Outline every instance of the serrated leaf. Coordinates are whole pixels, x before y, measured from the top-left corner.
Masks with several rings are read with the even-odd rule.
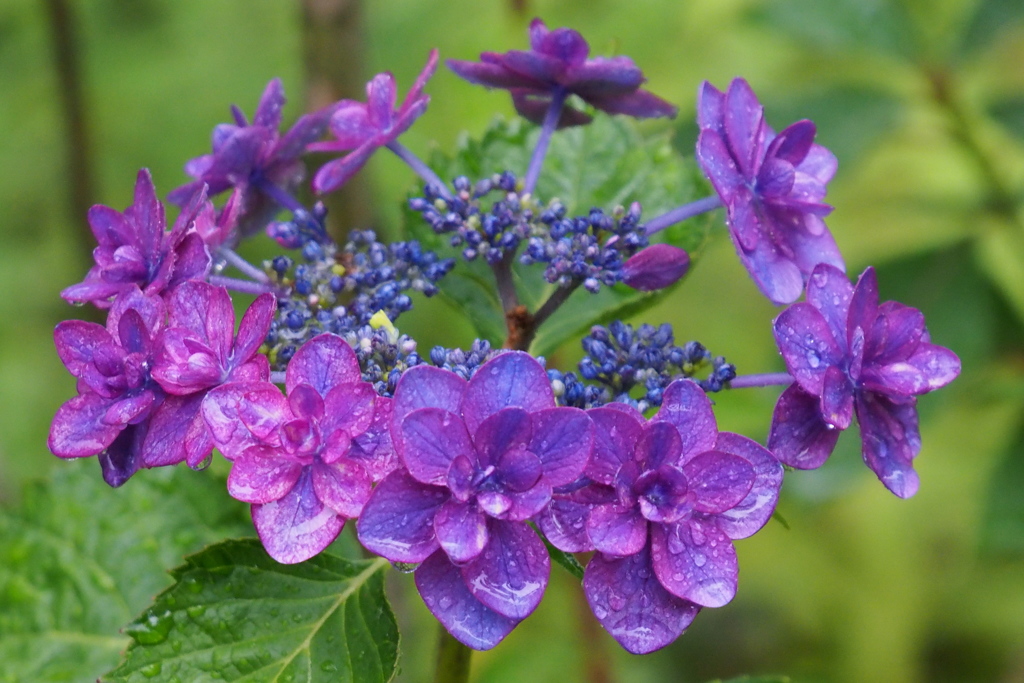
[[[557,198],[567,207],[569,215],[585,215],[594,206],[607,211],[639,201],[643,207],[644,217],[650,219],[684,203],[706,196],[711,191],[691,160],[684,159],[672,146],[669,134],[644,137],[629,118],[598,116],[592,124],[555,133],[535,193],[544,203]],[[431,165],[444,179],[465,175],[474,181],[508,170],[520,175],[524,172],[540,130],[519,120],[509,122],[497,119],[478,140],[462,136],[452,157],[436,154]],[[582,291],[573,294],[561,310],[539,330],[531,350],[540,355],[548,354],[571,337],[595,324],[642,311],[657,302],[663,293],[644,293],[621,285],[594,295]],[[441,292],[469,318],[480,336],[498,345],[503,341],[507,330],[490,268],[481,258],[468,263],[460,259],[454,271],[440,283]],[[516,262],[512,270],[521,302],[534,312],[555,289],[544,281],[542,264],[525,266]],[[713,223],[706,214],[659,233],[656,239],[687,249],[695,261]],[[417,214],[408,209],[405,215],[408,234],[446,256],[457,255],[444,237],[434,234]]]
[[[95,462],[61,463],[49,485],[28,486],[18,509],[0,511],[0,681],[44,683],[51,681],[91,681],[114,665],[129,641],[119,630],[151,601],[153,595],[171,583],[165,569],[180,562],[184,555],[223,537],[253,534],[245,506],[227,497],[222,479],[178,467],[141,472],[120,489],[110,489],[103,481]]]
[[[390,565],[386,560],[350,561],[324,553],[297,565],[281,565],[268,556],[257,540],[225,541],[188,558],[185,564],[171,572],[177,583],[159,595],[151,606],[126,630],[134,640],[121,665],[102,679],[111,682],[220,680],[277,683],[385,682],[393,678],[397,661],[398,633],[394,616],[384,596],[383,571]]]
[[[1006,98],[993,103],[989,106],[989,112],[997,121],[1008,129],[1012,133],[1018,137],[1024,139],[1024,94],[1019,96]]]
[[[994,472],[985,497],[986,508],[980,531],[981,549],[987,553],[997,555],[1024,557],[1024,497],[1020,494],[1024,489],[1024,425],[1022,425],[1015,436],[1006,447],[1001,459]]]

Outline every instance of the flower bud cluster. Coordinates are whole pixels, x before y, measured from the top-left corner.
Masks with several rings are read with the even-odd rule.
[[[345,333],[343,337],[354,350],[362,372],[363,381],[371,383],[378,395],[389,397],[393,395],[399,379],[406,370],[424,362],[416,350],[417,344],[410,336],[401,334],[390,324],[378,325],[371,323]]]
[[[468,351],[456,348],[451,349],[436,345],[430,352],[430,362],[434,365],[454,373],[463,379],[468,380],[472,377],[482,364],[497,354],[496,350],[492,349],[491,345],[487,340],[477,339],[472,344]]]
[[[435,252],[424,250],[417,241],[380,243],[372,230],[352,231],[348,243],[339,251],[335,245],[310,239],[302,245],[302,255],[306,262],[296,265],[287,257],[279,257],[265,264],[268,273],[275,282],[290,287],[291,296],[281,301],[276,319],[267,338],[268,354],[274,369],[282,369],[302,344],[323,332],[332,332],[343,336],[370,324],[372,317],[382,311],[391,322],[413,306],[408,291],[418,291],[429,297],[439,292],[436,283],[450,271],[454,264],[454,259],[440,259]]]

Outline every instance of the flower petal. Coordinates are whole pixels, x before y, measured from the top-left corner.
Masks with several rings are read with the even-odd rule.
[[[486,418],[507,407],[517,407],[531,413],[555,406],[553,393],[544,368],[529,354],[519,351],[510,351],[496,356],[482,365],[469,381],[462,399],[461,408],[466,426],[471,433],[475,433]]]
[[[266,442],[270,445],[277,445],[279,441],[277,434],[278,427],[292,417],[286,399],[275,385],[268,382],[239,382],[222,385],[211,390],[204,399],[202,407],[203,416],[212,434],[218,449],[230,460],[240,456],[248,447]]]
[[[854,386],[847,374],[834,366],[830,366],[825,373],[821,399],[821,415],[825,422],[840,430],[848,428],[852,420],[853,410]]]
[[[75,397],[64,403],[58,410],[51,425],[48,440],[49,449],[57,456],[65,458],[74,458],[95,455],[107,448],[115,439],[124,427],[105,423],[103,418],[110,406],[110,401],[91,393],[87,393]]]
[[[286,372],[286,386],[289,393],[298,385],[305,384],[312,386],[322,397],[326,397],[334,387],[343,384],[353,384],[362,381],[361,371],[354,352],[349,344],[337,335],[326,333],[316,337],[302,345],[288,364]]]
[[[648,523],[636,506],[627,507],[617,504],[606,504],[593,507],[586,524],[587,533],[595,549],[608,555],[625,556],[636,554],[647,544],[648,533]]]
[[[718,451],[709,451],[698,455],[687,462],[683,469],[686,476],[694,510],[702,513],[717,514],[729,510],[745,499],[753,487],[755,476],[754,467],[750,462],[739,456]]]
[[[595,481],[610,486],[615,485],[617,473],[625,462],[632,460],[635,447],[643,435],[643,419],[639,412],[618,410],[610,407],[593,408],[587,412],[594,424],[594,443],[593,452],[589,463],[586,467],[586,475]]]
[[[737,557],[731,540],[714,523],[696,518],[674,525],[652,525],[651,536],[652,563],[659,581],[670,593],[705,607],[720,607],[731,601],[735,594],[737,585],[738,569]]]
[[[211,453],[214,446],[212,436],[201,413],[202,402],[205,397],[205,391],[186,396],[168,396],[154,412],[150,420],[148,433],[142,449],[143,466],[148,467],[172,465],[185,461],[192,467],[196,466]]]
[[[496,465],[500,457],[509,450],[524,449],[530,442],[532,431],[532,422],[530,414],[520,408],[504,408],[491,415],[481,422],[473,436],[473,444],[478,454],[478,461],[481,467]],[[467,450],[455,454],[471,454]]]
[[[664,391],[662,406],[651,422],[667,422],[677,428],[681,438],[682,454],[679,460],[673,464],[682,465],[694,455],[713,449],[718,436],[717,425],[710,400],[697,383],[687,379],[679,379],[671,383]]]
[[[715,520],[718,527],[733,540],[749,537],[765,525],[775,509],[783,479],[783,467],[771,453],[759,444],[748,438],[737,434],[721,432],[715,450],[736,455],[751,463],[754,469],[754,481],[750,491],[740,503],[715,516]]]
[[[271,557],[282,564],[295,564],[314,557],[334,541],[344,526],[345,520],[321,502],[314,493],[308,468],[289,493],[282,498],[270,503],[252,505],[253,521],[263,546]]]
[[[465,456],[472,462],[477,462],[478,458],[472,442],[462,421],[457,416],[437,408],[422,408],[409,414],[401,423],[397,434],[393,434],[396,443],[402,443],[399,452],[411,476],[422,483],[443,486],[447,483],[448,471],[453,461],[460,456]]]
[[[605,630],[625,649],[633,654],[647,654],[670,644],[684,632],[699,612],[701,607],[670,594],[658,581],[653,570],[649,550],[645,547],[642,551],[629,557],[617,558],[598,554],[588,563],[584,577],[583,588],[592,611]]]
[[[763,109],[746,80],[737,77],[730,84],[725,96],[724,107],[724,124],[725,136],[734,158],[745,177],[752,178],[756,175],[762,156],[762,147],[765,136],[763,114]]]
[[[467,587],[477,600],[496,612],[512,619],[522,619],[530,615],[540,602],[547,584],[550,567],[549,555],[543,543],[532,529],[524,523],[514,522],[490,521],[489,526],[490,539],[482,553],[461,569]]]
[[[476,558],[483,550],[489,539],[487,516],[482,513],[474,503],[464,503],[453,498],[444,503],[438,510],[434,518],[434,531],[440,546],[452,561],[461,565]]]
[[[841,431],[827,424],[821,417],[820,400],[794,384],[787,388],[782,394],[774,409],[767,447],[783,464],[800,469],[816,469],[826,461],[834,449]]]
[[[853,293],[853,287],[844,272],[833,266],[826,264],[819,264],[813,269],[807,285],[807,302],[816,308],[826,321],[836,340],[845,338],[846,323],[850,301]]]
[[[357,522],[358,537],[364,547],[392,561],[416,563],[424,560],[440,547],[435,535],[433,521],[437,510],[451,497],[447,489],[422,484],[413,479],[403,470],[396,470],[390,474],[374,489]]]
[[[597,505],[615,502],[615,493],[613,489],[599,484],[591,484],[571,493],[554,495],[549,503],[537,517],[535,521],[549,542],[557,548],[566,552],[585,552],[594,550],[594,546],[586,531],[586,523],[592,508]]]
[[[944,347],[922,342],[908,359],[886,365],[866,368],[861,377],[864,389],[899,396],[919,395],[938,389],[952,382],[960,374],[960,361],[956,354]]]
[[[804,390],[815,396],[820,396],[824,388],[825,374],[829,367],[838,366],[842,360],[843,354],[832,333],[824,316],[809,303],[799,303],[791,306],[776,318],[774,325],[774,336],[790,373]]]
[[[566,485],[576,480],[583,472],[590,458],[594,442],[594,428],[591,420],[584,411],[575,408],[558,407],[536,412],[531,415],[533,432],[529,448],[541,460],[546,480],[554,487]]]
[[[320,500],[342,517],[353,519],[359,516],[370,495],[372,482],[364,469],[357,463],[346,459],[332,464],[316,463],[312,466],[312,475],[314,491]]]
[[[888,489],[901,498],[909,498],[916,494],[919,486],[919,478],[913,467],[912,461],[920,450],[921,444],[915,400],[908,403],[896,403],[882,395],[869,392],[858,392],[855,408],[862,438],[862,456],[864,461]]]

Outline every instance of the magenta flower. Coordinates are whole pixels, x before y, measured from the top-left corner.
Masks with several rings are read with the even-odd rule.
[[[324,164],[314,176],[313,190],[320,195],[331,192],[342,186],[362,167],[379,147],[391,146],[425,112],[430,99],[422,90],[436,70],[439,52],[435,49],[431,51],[427,63],[399,108],[395,109],[397,94],[394,76],[389,72],[378,74],[366,85],[367,103],[345,100],[339,103],[330,119],[329,127],[334,140],[309,144],[307,150],[325,152],[353,151],[343,157]]]
[[[768,446],[784,464],[801,469],[818,468],[831,455],[840,431],[850,426],[854,412],[860,425],[863,460],[889,490],[903,499],[915,495],[920,481],[911,463],[921,449],[915,397],[947,385],[960,374],[960,359],[950,350],[931,343],[920,311],[896,302],[878,303],[877,279],[873,267],[864,271],[854,288],[842,271],[823,263],[814,269],[807,288],[807,301],[789,307],[774,321],[774,336],[795,383],[784,391],[775,407]]]
[[[64,289],[60,296],[72,303],[90,302],[101,308],[109,308],[112,299],[138,286],[147,295],[158,295],[184,281],[204,278],[210,266],[210,256],[197,229],[197,224],[203,224],[211,209],[203,191],[190,196],[189,204],[183,209],[170,233],[165,233],[166,223],[163,204],[158,200],[149,170],[143,169],[138,173],[133,204],[122,213],[103,205],[96,205],[89,210],[88,219],[98,244],[93,253],[95,263],[82,282]]]
[[[581,475],[591,451],[593,426],[582,410],[557,407],[543,366],[524,352],[506,352],[483,364],[468,383],[452,372],[428,366],[415,366],[402,377],[395,392],[391,433],[395,447],[407,469],[393,471],[375,490],[358,521],[359,540],[369,549],[395,562],[422,563],[416,571],[416,585],[428,608],[457,639],[475,649],[491,649],[537,607],[546,587],[550,565],[547,550],[527,522],[550,502],[553,488],[571,483]]]
[[[147,438],[144,463],[148,467],[170,465],[185,461],[191,467],[196,467],[213,452],[213,437],[200,411],[202,402],[209,390],[226,382],[256,382],[269,380],[269,365],[266,357],[257,353],[270,327],[276,306],[275,298],[269,294],[260,295],[250,306],[243,317],[236,336],[234,307],[226,289],[201,282],[185,282],[170,293],[167,299],[169,322],[158,338],[158,349],[151,375],[168,395],[153,417]]]
[[[687,628],[701,607],[719,607],[731,601],[737,588],[738,565],[732,541],[750,536],[765,524],[774,510],[782,480],[782,467],[767,450],[743,436],[718,432],[710,401],[696,382],[678,379],[665,390],[663,404],[656,417],[649,421],[631,407],[616,403],[587,411],[595,426],[594,451],[586,473],[593,484],[553,504],[540,523],[551,542],[565,551],[598,550],[585,571],[584,590],[594,614],[609,633],[630,653],[648,653],[671,643]]]
[[[164,322],[165,308],[160,297],[147,297],[133,284],[115,300],[109,312],[105,328],[95,323],[73,320],[60,322],[53,333],[58,354],[70,373],[78,379],[78,395],[62,405],[56,413],[49,433],[48,446],[55,455],[64,458],[75,458],[98,455],[105,481],[113,487],[120,486],[138,470],[145,458],[144,444],[149,428],[149,420],[164,398],[164,393],[149,373],[156,351],[156,337]]]
[[[185,205],[205,183],[211,196],[233,188],[241,193],[238,210],[242,218],[241,232],[246,235],[261,229],[278,212],[280,205],[292,211],[302,207],[287,194],[304,178],[305,170],[300,158],[305,151],[306,145],[324,134],[331,111],[330,107],[300,117],[283,137],[279,132],[285,98],[281,81],[275,78],[268,83],[257,106],[252,123],[237,107],[232,107],[235,123],[215,126],[212,137],[212,153],[191,159],[185,166],[185,172],[196,179],[172,191],[167,198],[175,204]]]
[[[724,94],[705,81],[699,94],[698,120],[701,131],[697,144],[697,159],[725,206],[730,233],[740,259],[761,291],[776,304],[791,303],[800,297],[806,279],[818,263],[828,263],[841,270],[845,268],[841,255],[823,219],[833,208],[822,202],[837,166],[836,158],[826,149],[813,143],[816,130],[812,122],[805,120],[794,123],[776,136],[764,121],[763,108],[745,80],[736,78]]]
[[[540,18],[532,20],[529,31],[531,48],[528,52],[515,50],[500,54],[486,51],[480,55],[480,62],[447,59],[447,66],[459,76],[472,83],[511,91],[517,112],[532,122],[542,124],[553,100],[573,93],[597,109],[613,114],[625,114],[639,118],[674,117],[677,110],[674,106],[640,87],[646,80],[641,71],[630,58],[624,56],[588,59],[589,45],[577,31],[565,27],[550,31]],[[573,126],[590,123],[590,116],[570,106],[564,106],[557,127]]]
[[[362,381],[359,365],[352,348],[337,335],[322,334],[303,345],[288,364],[285,379],[287,397],[270,382],[235,382],[212,389],[201,406],[216,446],[233,464],[227,485],[231,496],[252,504],[253,523],[268,554],[283,564],[299,563],[316,555],[336,539],[346,520],[358,517],[370,493],[372,481],[384,475],[380,463],[365,459],[367,451],[352,444],[373,427],[375,411],[389,400],[378,397],[369,383]]]

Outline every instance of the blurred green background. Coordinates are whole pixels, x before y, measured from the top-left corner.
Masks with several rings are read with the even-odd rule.
[[[836,209],[829,222],[853,274],[874,263],[883,295],[925,310],[933,340],[958,352],[964,373],[949,389],[922,399],[921,493],[909,501],[896,500],[860,462],[856,432],[845,435],[831,461],[818,472],[788,474],[779,510],[790,526],[774,523],[739,547],[741,570],[739,597],[724,609],[706,610],[676,644],[646,658],[627,655],[587,617],[578,587],[557,567],[542,607],[497,649],[474,657],[476,681],[699,681],[742,674],[788,674],[796,681],[1024,681],[1024,4],[1018,0],[473,0],[348,0],[84,0],[69,2],[89,145],[84,149],[87,174],[72,171],[54,45],[51,1],[5,0],[0,4],[0,288],[8,294],[0,299],[0,497],[17,506],[24,484],[63,466],[44,447],[49,420],[75,387],[54,354],[51,331],[59,320],[88,312],[66,307],[57,292],[81,278],[89,264],[84,219],[72,206],[73,187],[117,209],[128,205],[136,170],[149,166],[161,194],[183,182],[182,162],[208,150],[210,132],[234,102],[250,113],[268,79],[280,76],[291,99],[285,113],[292,121],[324,88],[307,73],[336,70],[335,80],[359,84],[378,71],[393,70],[404,93],[435,45],[445,57],[471,59],[483,50],[522,48],[531,17],[582,31],[597,54],[629,54],[646,71],[650,89],[679,105],[677,144],[689,153],[695,138],[694,94],[704,78],[723,88],[737,74],[746,77],[765,102],[769,123],[778,129],[799,118],[813,118],[841,165],[828,197]],[[698,339],[748,373],[781,370],[768,323],[778,312],[760,296],[738,263],[723,230],[718,230],[676,296],[643,316],[643,322],[672,322],[679,340]],[[403,142],[422,155],[452,145],[460,130],[480,133],[495,112],[512,115],[508,96],[471,87],[442,69],[427,88],[434,101]],[[399,205],[411,176],[397,161],[378,155],[363,173],[349,210],[389,235],[399,235]],[[390,580],[403,631],[402,681],[427,680],[436,635],[406,576]],[[763,441],[776,393],[766,388],[716,396],[720,426]],[[426,301],[401,324],[424,346],[467,344],[470,331],[451,322],[443,302]],[[331,65],[316,56],[316,40],[337,52]],[[557,360],[569,364],[579,351],[568,348]]]

